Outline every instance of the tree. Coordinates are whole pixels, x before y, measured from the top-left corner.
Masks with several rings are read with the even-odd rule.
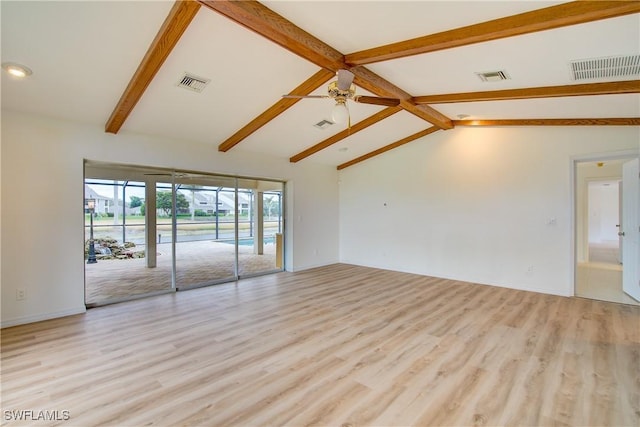
[[[142,199],[140,197],[134,196],[130,196],[130,208],[132,208],[141,207],[143,203]]]
[[[177,213],[189,213],[190,211],[190,204],[185,195],[179,192],[176,192]]]
[[[171,191],[161,191],[157,193],[157,198],[156,203],[157,209],[161,209],[166,216],[171,216],[172,212],[172,195]],[[177,212],[186,211],[188,212],[189,207],[189,203],[184,194],[177,192],[176,196],[176,200]]]
[[[268,218],[271,218],[272,213],[278,213],[280,208],[279,204],[279,200],[275,195],[264,196],[263,207],[263,215]]]

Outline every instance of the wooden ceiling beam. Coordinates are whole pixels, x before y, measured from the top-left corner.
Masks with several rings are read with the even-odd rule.
[[[364,67],[355,67],[350,70],[355,74],[354,83],[357,85],[379,96],[386,97],[391,97],[400,99],[400,106],[407,111],[443,129],[451,129],[453,126],[450,119],[428,105],[416,105],[411,95]]]
[[[156,74],[179,40],[199,10],[200,4],[192,0],[177,0],[174,4],[168,15],[150,46],[109,118],[105,126],[105,131],[114,134],[118,132]]]
[[[339,69],[344,68],[343,54],[292,23],[260,3],[256,1],[203,0],[198,0],[202,5],[223,15],[241,25],[253,31],[297,55],[321,67],[335,72]]]
[[[225,152],[229,150],[260,128],[298,102],[301,99],[291,98],[282,98],[277,102],[218,146],[218,151]],[[329,80],[334,77],[334,73],[324,69],[321,69],[307,80],[290,92],[291,95],[307,95]]]
[[[412,39],[373,48],[345,55],[344,60],[350,66],[362,65],[447,49],[504,38],[573,25],[621,16],[640,12],[640,1],[575,1],[519,14]]]
[[[219,13],[303,58],[319,66],[335,73],[340,69],[350,69],[345,63],[343,54],[260,3],[256,1],[204,0],[197,0],[204,6]],[[379,96],[398,98],[402,101],[400,105],[408,111],[429,122],[444,129],[448,129],[452,127],[450,119],[428,106],[418,106],[413,103],[411,95],[362,66],[351,70],[356,76],[356,84]]]
[[[488,120],[456,120],[452,122],[456,126],[569,126],[636,126],[640,125],[640,118],[612,118],[608,119],[540,119]],[[380,148],[337,166],[337,170],[341,170],[396,148],[440,130],[437,126],[433,126]]]
[[[358,157],[350,161],[344,163],[337,166],[337,170],[341,170],[348,167],[356,164],[386,152],[406,144],[420,138],[440,130],[440,128],[434,126],[404,138],[386,146],[380,148],[364,155]]]
[[[456,126],[636,126],[640,125],[640,118],[611,118],[609,119],[546,119],[480,120],[456,120],[452,122]],[[337,166],[337,170],[341,170],[396,148],[440,130],[437,126],[433,126],[378,149]]]
[[[454,126],[640,126],[640,118],[573,118],[551,119],[510,119],[488,120],[453,120]]]
[[[437,104],[467,102],[509,100],[542,98],[599,95],[640,93],[640,80],[633,80],[631,81],[626,81],[595,83],[542,87],[474,92],[419,96],[413,98],[414,104]]]
[[[349,128],[342,131],[307,149],[291,157],[290,162],[294,163],[312,155],[368,127],[402,110],[402,108],[398,106],[399,107],[388,107],[369,117],[364,120],[353,125]]]

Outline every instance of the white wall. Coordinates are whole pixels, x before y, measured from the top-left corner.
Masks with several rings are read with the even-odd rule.
[[[338,262],[338,197],[337,172],[335,168],[306,162],[292,164],[286,159],[278,159],[241,152],[239,147],[227,153],[218,153],[216,141],[208,145],[123,133],[117,135],[105,134],[101,126],[91,126],[2,111],[1,195],[2,247],[1,273],[2,327],[84,311],[83,196],[83,159],[134,164],[287,180],[287,264],[289,271]],[[15,301],[18,287],[26,290],[27,299]]]
[[[573,234],[571,175],[573,157],[587,154],[637,149],[640,130],[636,127],[596,127],[462,128],[439,132],[341,171],[340,178],[340,257],[343,262],[547,293],[565,295],[573,295],[571,245]]]
[[[620,223],[619,208],[619,186],[617,181],[606,186],[601,185],[589,185],[588,207],[589,211],[589,243],[609,243],[614,242],[617,246],[618,240],[618,229],[616,226]]]

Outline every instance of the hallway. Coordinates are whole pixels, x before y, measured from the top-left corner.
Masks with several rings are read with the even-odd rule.
[[[575,292],[576,296],[605,301],[636,305],[640,305],[640,303],[624,293],[622,289],[622,266],[618,261],[619,258],[618,247],[613,244],[604,244],[590,243],[589,248],[589,256],[590,262],[582,263],[578,263],[576,271],[576,285]]]

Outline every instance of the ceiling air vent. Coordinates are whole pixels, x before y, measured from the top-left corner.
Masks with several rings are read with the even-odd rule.
[[[579,80],[622,77],[626,76],[640,75],[640,55],[629,55],[625,56],[617,56],[571,61],[570,64],[573,80]]]
[[[199,93],[203,91],[203,90],[210,81],[210,79],[199,77],[189,73],[185,73],[181,79],[178,83],[177,86]]]
[[[495,82],[505,80],[509,80],[510,78],[505,71],[491,71],[489,72],[476,72],[476,75],[484,82]]]
[[[330,126],[334,124],[334,122],[324,119],[319,122],[313,125],[317,128],[323,130]]]

